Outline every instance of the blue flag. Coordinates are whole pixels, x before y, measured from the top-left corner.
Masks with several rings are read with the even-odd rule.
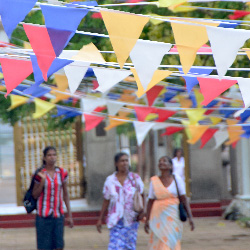
[[[23,21],[26,16],[34,6],[36,2],[36,0],[27,0],[23,1],[19,0],[0,0],[0,13],[3,26],[5,31],[9,38],[11,38],[11,35],[14,29],[15,29],[19,22]]]

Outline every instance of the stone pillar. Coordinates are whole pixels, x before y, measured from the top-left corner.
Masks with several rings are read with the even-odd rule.
[[[103,198],[102,191],[104,182],[107,176],[111,174],[115,171],[114,160],[114,156],[117,152],[116,141],[116,130],[114,129],[110,130],[107,132],[104,130],[105,124],[101,123],[97,128],[87,132],[85,135],[85,150],[87,166],[86,167],[87,194],[87,200],[89,205],[101,205]]]

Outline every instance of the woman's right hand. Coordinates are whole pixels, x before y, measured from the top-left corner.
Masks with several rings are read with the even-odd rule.
[[[100,233],[102,233],[102,220],[99,219],[96,225],[97,231]]]
[[[148,220],[145,222],[144,229],[147,234],[149,234],[149,222]]]
[[[44,172],[40,171],[40,173],[39,171],[37,175],[40,176],[43,181],[46,179],[46,174]]]

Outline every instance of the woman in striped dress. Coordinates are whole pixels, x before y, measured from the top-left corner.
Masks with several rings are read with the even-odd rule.
[[[49,146],[44,149],[43,154],[43,167],[35,176],[35,183],[32,194],[35,199],[37,199],[36,234],[37,232],[37,249],[42,250],[52,250],[54,249],[59,250],[64,248],[64,242],[63,238],[64,230],[64,221],[63,200],[64,200],[68,213],[68,222],[70,227],[73,228],[73,221],[69,201],[69,197],[67,188],[67,184],[68,174],[66,169],[60,168],[56,166],[57,155],[56,150],[54,147]]]

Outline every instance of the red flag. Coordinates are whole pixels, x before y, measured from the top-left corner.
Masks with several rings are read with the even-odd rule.
[[[100,124],[104,119],[106,117],[102,117],[94,115],[84,114],[85,120],[85,131],[88,131],[94,128]]]
[[[216,110],[213,109],[209,109],[211,110],[207,110],[204,114],[204,115],[208,115],[214,112]]]
[[[203,102],[200,104],[204,105],[207,105],[214,99],[222,93],[232,86],[237,83],[237,80],[228,80],[222,79],[222,80],[210,78],[197,78],[199,82],[200,86],[201,93],[203,94],[204,98]]]
[[[156,121],[159,122],[163,122],[168,119],[168,118],[176,113],[175,111],[166,110],[160,109],[155,109],[154,113],[156,113],[160,116],[159,117]]]
[[[37,58],[37,60],[39,67],[42,72],[44,80],[47,81],[47,73],[52,63],[56,57],[56,55],[52,44],[48,33],[47,28],[41,26],[33,25],[23,24],[24,29],[29,40],[33,50]]]
[[[92,18],[97,19],[102,19],[102,17],[101,13],[97,12],[95,14],[94,12],[91,16]]]
[[[237,145],[237,143],[240,141],[239,140],[235,141],[233,144],[232,142],[232,147],[235,149]]]
[[[108,108],[104,106],[100,106],[98,107],[93,111],[96,112],[101,112],[107,109]]]
[[[229,15],[228,17],[232,20],[238,19],[245,16],[250,14],[250,12],[249,11],[235,10],[233,15]]]
[[[139,121],[145,121],[145,119],[150,113],[154,113],[155,109],[156,108],[148,107],[137,107],[139,106],[133,108],[135,109],[138,120]]]
[[[154,86],[154,87],[147,91],[146,94],[148,102],[148,105],[151,106],[152,106],[155,100],[159,95],[160,93],[164,88],[164,86]]]
[[[161,135],[161,136],[170,135],[180,131],[184,129],[183,127],[179,127],[171,126],[166,128],[166,132],[162,134]]]
[[[14,59],[6,58],[0,58],[0,62],[2,66],[3,73],[7,92],[5,95],[5,97],[14,89],[25,79],[33,72],[32,64],[31,61],[25,60]]]
[[[93,85],[93,90],[97,89],[99,86],[99,85],[98,81],[94,80],[92,81]]]
[[[218,131],[218,129],[213,129],[209,128],[209,130],[208,128],[202,136],[201,139],[201,144],[200,149],[202,149],[211,138],[212,138],[216,131]]]

